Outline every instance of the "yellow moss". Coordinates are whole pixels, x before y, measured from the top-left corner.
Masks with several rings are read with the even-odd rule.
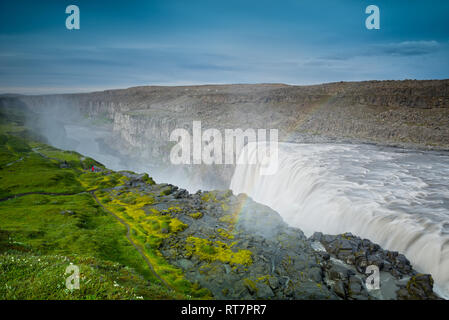
[[[124,185],[128,180],[129,182],[129,178],[125,176],[123,176],[119,179],[120,185]]]
[[[202,201],[209,202],[210,200],[210,196],[207,192],[206,194],[204,194],[201,198]]]
[[[189,226],[186,224],[182,223],[179,219],[175,218],[172,218],[170,221],[170,231],[173,232],[179,232],[184,230]]]
[[[221,228],[220,228],[218,229],[217,230],[218,234],[222,237],[228,239],[234,239],[234,236],[233,235],[229,233],[225,230]]]
[[[176,207],[169,207],[168,209],[164,210],[162,210],[162,212],[171,213],[178,213],[182,211],[183,210],[179,207],[175,206]]]
[[[203,194],[201,198],[201,200],[206,201],[204,202],[208,202],[212,201],[215,202],[219,202],[216,198],[215,196],[216,195],[211,192],[206,192],[208,193]]]
[[[227,204],[223,203],[222,206],[225,211],[229,213],[222,216],[219,220],[223,222],[229,223],[231,226],[232,229],[233,227],[237,222],[240,211],[240,206],[238,206],[231,212],[229,212],[230,208]]]
[[[203,214],[200,212],[195,212],[197,213],[193,213],[189,214],[189,216],[195,219],[199,219],[203,217]]]
[[[76,178],[84,188],[89,191],[91,190],[108,188],[123,185],[126,181],[127,178],[122,175],[117,173],[113,173],[109,171],[97,172],[91,172],[87,170]]]
[[[251,251],[247,250],[238,250],[235,252],[231,250],[232,245],[230,246],[223,242],[219,241],[212,241],[205,239],[190,236],[187,239],[186,249],[188,255],[195,255],[202,260],[209,261],[209,262],[216,261],[220,261],[224,263],[228,263],[231,265],[248,265],[252,264]]]
[[[266,282],[272,277],[269,275],[263,275],[265,276],[258,277],[257,280],[259,282]]]
[[[222,203],[222,205],[221,205],[224,212],[225,210],[225,212],[229,210],[229,205],[225,204],[227,203]]]
[[[258,292],[256,291],[258,290],[255,282],[248,278],[245,278],[243,281],[245,286],[246,286],[251,290],[254,292]]]
[[[146,205],[153,204],[154,202],[154,198],[148,195],[142,195],[136,192],[126,192],[128,193],[123,193],[119,196],[116,198],[119,200],[123,203],[129,205],[135,205],[139,207],[142,207]]]
[[[237,217],[235,215],[230,214],[222,216],[219,220],[222,222],[226,222],[230,224],[235,224],[237,221]]]
[[[124,220],[131,226],[132,230],[131,236],[134,242],[143,249],[142,251],[151,263],[156,273],[174,288],[184,293],[203,299],[210,299],[212,294],[206,289],[197,287],[185,279],[182,269],[169,264],[158,249],[163,239],[170,237],[174,233],[182,231],[188,226],[170,214],[162,214],[154,208],[150,208],[148,216],[142,208],[148,204],[153,202],[151,196],[134,193],[125,193],[121,195],[109,202],[104,201],[111,196],[117,196],[117,192],[113,191],[108,194],[100,192],[97,196],[106,208]],[[169,211],[175,213],[182,209],[173,206]],[[162,233],[162,228],[166,228],[171,233]],[[123,202],[128,200],[129,203]],[[123,207],[126,210],[122,211]]]

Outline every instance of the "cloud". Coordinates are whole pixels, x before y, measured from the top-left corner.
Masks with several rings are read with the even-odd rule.
[[[436,52],[440,48],[440,44],[436,41],[432,40],[433,41],[407,41],[396,43],[392,43],[374,46],[375,51],[379,54],[398,56],[413,56],[429,54]]]
[[[306,64],[310,66],[322,66],[338,64],[351,59],[363,57],[371,57],[376,56],[381,57],[385,56],[396,57],[406,57],[419,56],[436,53],[445,45],[433,40],[428,41],[424,40],[421,41],[407,41],[366,45],[361,45],[357,47],[347,47],[345,50],[331,51],[322,56],[318,56],[312,61]]]
[[[282,46],[268,50],[263,46],[237,44],[231,46],[226,41],[221,44],[197,41],[193,44],[174,41],[159,42],[155,41],[142,42],[124,41],[119,44],[99,41],[96,46],[75,42],[61,47],[49,42],[46,46],[32,46],[22,39],[23,44],[5,47],[0,54],[0,92],[45,93],[75,92],[153,84],[160,85],[226,83],[245,83],[280,82],[294,84],[307,84],[345,80],[394,79],[403,78],[440,78],[447,75],[448,65],[441,62],[441,57],[447,57],[449,46],[445,41],[408,41],[367,43],[361,42],[344,45],[340,43],[329,43],[325,45],[304,45],[300,47],[290,46],[288,50]],[[424,55],[428,55],[429,59],[422,59]]]

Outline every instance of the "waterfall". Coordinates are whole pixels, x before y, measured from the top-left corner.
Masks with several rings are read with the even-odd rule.
[[[401,252],[409,259],[416,270],[432,274],[436,285],[435,290],[441,295],[449,297],[449,155],[401,150],[366,145],[348,144],[298,144],[280,143],[279,148],[279,163],[278,170],[273,176],[261,175],[259,164],[237,164],[230,187],[235,194],[246,193],[256,201],[269,206],[279,212],[286,222],[301,229],[309,236],[316,231],[331,234],[350,232],[363,238],[367,238],[387,249]],[[249,157],[257,157],[257,143],[251,143],[246,146]]]

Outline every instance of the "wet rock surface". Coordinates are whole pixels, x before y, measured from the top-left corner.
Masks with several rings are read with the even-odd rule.
[[[384,250],[367,239],[361,239],[350,234],[334,235],[324,235],[318,232],[308,239],[300,229],[288,226],[276,212],[268,207],[257,203],[243,194],[236,196],[229,190],[223,191],[198,192],[193,194],[170,184],[148,184],[143,182],[144,178],[129,174],[130,180],[125,188],[133,187],[136,191],[154,195],[155,202],[144,208],[148,215],[152,208],[163,211],[172,208],[180,208],[173,215],[188,227],[181,232],[171,233],[160,245],[159,250],[164,258],[171,264],[182,269],[187,280],[210,291],[214,298],[221,299],[438,299],[433,290],[433,281],[430,275],[420,274],[413,269],[406,257],[399,253]],[[380,289],[367,289],[367,267],[373,265],[378,266],[380,273]]]
[[[433,293],[433,280],[431,276],[427,274],[421,274],[414,270],[408,259],[404,255],[397,252],[384,250],[378,245],[367,239],[362,239],[349,233],[338,235],[324,235],[321,233],[314,233],[309,240],[322,245],[323,255],[328,256],[327,262],[338,261],[338,267],[333,263],[324,266],[327,282],[332,285],[336,285],[341,297],[346,298],[359,298],[359,295],[366,296],[366,286],[360,282],[361,274],[365,278],[372,273],[372,266],[378,267],[380,280],[378,290],[373,290],[376,297],[380,298],[397,299],[438,299],[437,295]],[[391,292],[392,287],[394,287],[394,292]]]

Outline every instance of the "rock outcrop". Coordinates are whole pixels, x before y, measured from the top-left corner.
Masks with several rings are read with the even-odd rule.
[[[186,278],[191,282],[208,289],[215,298],[222,299],[440,299],[433,291],[433,281],[430,275],[423,275],[414,270],[409,261],[401,254],[384,250],[368,240],[355,237],[350,234],[332,236],[317,233],[308,239],[300,229],[289,227],[275,211],[253,201],[244,194],[236,196],[230,191],[214,191],[191,194],[175,186],[144,183],[139,177],[128,174],[130,180],[126,184],[139,194],[159,195],[147,210],[155,209],[161,211],[177,208],[175,216],[187,227],[180,232],[172,233],[161,243],[159,249],[164,258],[172,264],[182,269]],[[380,271],[380,288],[371,290],[366,284],[369,274],[366,269],[368,265],[376,265]]]

